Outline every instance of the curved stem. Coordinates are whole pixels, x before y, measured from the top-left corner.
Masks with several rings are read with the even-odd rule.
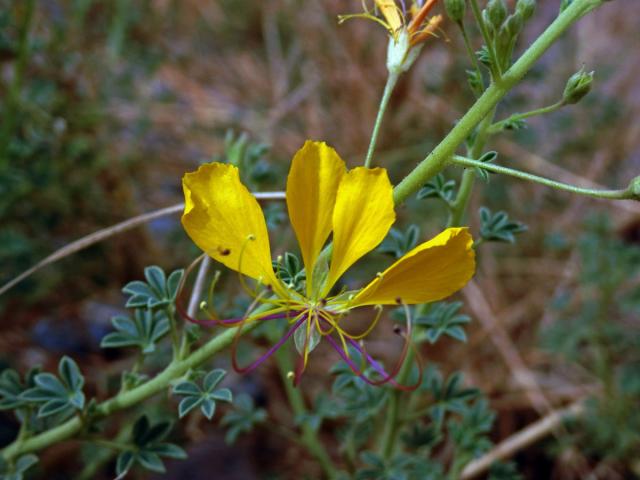
[[[389,72],[382,97],[380,103],[374,126],[369,145],[364,164],[365,167],[370,167],[372,159],[375,149],[379,133],[379,130],[391,95],[399,77],[398,73]]]
[[[456,155],[451,158],[451,163],[466,167],[479,168],[492,172],[511,176],[532,182],[541,184],[556,189],[571,192],[577,194],[596,198],[616,200],[637,199],[630,188],[609,190],[583,188],[520,171],[490,163],[486,163]]]
[[[146,399],[169,388],[173,380],[181,377],[189,371],[206,361],[213,355],[231,344],[235,335],[237,327],[233,327],[214,337],[197,350],[183,360],[172,362],[160,373],[152,379],[137,387],[117,395],[99,404],[96,409],[96,417],[104,417],[137,404]],[[44,432],[19,442],[15,441],[2,451],[2,457],[7,460],[14,458],[25,453],[36,451],[72,437],[82,429],[82,423],[79,417],[75,417],[62,424]],[[259,325],[255,323],[244,327],[243,332],[249,331]]]
[[[551,113],[565,106],[565,103],[561,100],[551,105],[526,112],[522,113],[517,113],[512,115],[506,119],[502,120],[491,125],[488,129],[488,134],[493,134],[502,131],[505,125],[511,122],[521,120],[535,116]]]

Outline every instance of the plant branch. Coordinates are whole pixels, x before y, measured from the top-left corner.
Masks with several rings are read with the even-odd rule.
[[[512,122],[536,116],[554,112],[566,105],[562,100],[551,105],[526,112],[522,113],[517,113],[512,115],[506,119],[502,120],[491,125],[488,129],[488,133],[491,134],[497,133],[503,130],[504,126],[505,125]]]
[[[404,202],[408,197],[418,191],[427,181],[438,173],[446,166],[447,162],[472,131],[489,113],[506,94],[517,84],[544,53],[566,30],[587,13],[602,4],[602,0],[575,0],[546,29],[498,81],[489,86],[483,94],[457,123],[447,136],[432,150],[430,154],[415,167],[394,189],[394,199],[397,205]]]
[[[231,327],[210,340],[183,360],[173,361],[160,373],[140,386],[119,394],[101,403],[96,408],[95,417],[104,417],[137,404],[146,399],[169,388],[173,380],[181,377],[190,370],[198,366],[207,360],[213,355],[230,345],[239,327]],[[82,423],[79,417],[75,417],[62,424],[44,432],[26,439],[20,443],[15,441],[2,450],[1,454],[4,459],[9,460],[25,453],[36,451],[72,437],[82,429]],[[257,326],[258,322],[244,326],[243,332],[249,331]]]
[[[543,177],[502,166],[491,163],[487,163],[456,155],[450,159],[451,163],[470,168],[480,168],[492,172],[512,176],[524,180],[544,185],[554,189],[566,191],[581,195],[595,198],[615,200],[626,200],[633,199],[638,200],[638,196],[633,192],[632,188],[609,190],[585,188],[579,187],[569,184],[560,182]]]
[[[30,268],[0,287],[0,296],[16,285],[44,267],[119,233],[126,231],[153,220],[165,216],[181,212],[184,208],[184,203],[174,205],[140,215],[97,231],[85,236],[66,245],[45,258]],[[259,200],[285,200],[285,192],[279,192],[257,192],[253,195]]]

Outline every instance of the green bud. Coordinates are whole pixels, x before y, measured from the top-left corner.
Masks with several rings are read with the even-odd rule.
[[[499,30],[507,16],[508,11],[504,0],[489,0],[486,9],[487,17],[491,23],[495,30]]]
[[[505,21],[501,30],[502,35],[503,30],[510,39],[512,39],[518,35],[519,35],[522,30],[524,22],[522,15],[517,12],[508,17],[506,21]]]
[[[535,10],[536,6],[536,0],[518,0],[516,7],[516,12],[521,15],[524,22],[528,21],[532,16]]]
[[[627,190],[632,194],[634,199],[636,200],[640,200],[640,176],[639,176],[637,177],[636,177],[631,181]]]
[[[584,96],[588,94],[591,89],[594,73],[593,71],[588,73],[582,69],[575,73],[568,79],[563,95],[563,103],[567,105],[578,103]]]
[[[445,9],[448,16],[454,23],[462,24],[465,12],[466,6],[466,0],[445,0],[444,3]]]

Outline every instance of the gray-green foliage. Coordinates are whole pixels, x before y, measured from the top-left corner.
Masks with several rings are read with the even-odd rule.
[[[541,332],[543,345],[557,355],[563,356],[567,361],[578,365],[601,385],[601,393],[587,402],[587,413],[574,425],[573,438],[581,450],[630,467],[640,447],[640,412],[637,407],[640,402],[640,331],[634,321],[640,308],[640,288],[629,281],[640,269],[640,248],[634,243],[628,243],[616,237],[606,217],[594,216],[587,221],[587,230],[578,243],[579,259],[578,284],[560,291],[553,303],[555,321]],[[574,295],[578,291],[589,292],[585,295]]]
[[[201,412],[207,419],[211,420],[215,414],[217,401],[232,402],[233,398],[232,392],[227,388],[216,388],[227,373],[221,369],[215,369],[205,375],[200,384],[194,381],[186,380],[179,383],[173,387],[173,394],[183,397],[179,404],[179,417],[182,418],[195,408],[200,407]]]

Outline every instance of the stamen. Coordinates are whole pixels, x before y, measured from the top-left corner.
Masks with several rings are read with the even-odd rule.
[[[303,314],[303,313],[298,315],[298,320],[280,340],[270,348],[261,356],[247,367],[239,367],[237,360],[237,344],[244,325],[240,325],[237,330],[232,345],[231,344],[232,362],[233,368],[240,373],[247,373],[252,371],[272,355],[286,342],[305,321]]]
[[[408,26],[407,30],[411,33],[415,33],[423,23],[430,10],[434,7],[438,0],[428,0],[421,8],[418,12],[412,19]]]

